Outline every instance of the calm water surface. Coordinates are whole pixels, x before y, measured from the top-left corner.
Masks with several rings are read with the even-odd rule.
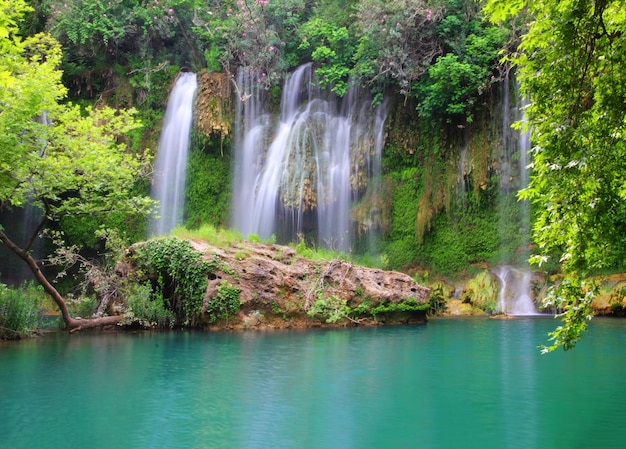
[[[557,323],[549,317],[505,321],[481,319],[437,319],[424,326],[333,330],[229,333],[163,333],[55,336],[43,339],[0,345],[0,448],[482,448],[626,448],[626,320],[594,319],[590,332],[575,350],[541,356],[536,346],[546,342],[545,333]]]

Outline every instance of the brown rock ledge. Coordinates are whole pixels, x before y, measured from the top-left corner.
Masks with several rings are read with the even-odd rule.
[[[359,266],[342,260],[312,260],[300,257],[292,247],[272,244],[240,242],[226,248],[215,247],[204,241],[191,240],[192,246],[210,261],[218,257],[220,262],[216,271],[210,277],[204,300],[205,307],[217,294],[217,286],[224,282],[228,282],[241,290],[240,299],[242,305],[238,317],[225,325],[221,323],[218,327],[237,328],[275,328],[366,325],[418,322],[425,322],[426,313],[397,312],[380,314],[376,316],[356,319],[344,319],[332,324],[309,317],[306,312],[318,298],[337,298],[346,301],[346,305],[353,308],[365,303],[371,307],[399,304],[410,300],[423,305],[427,304],[430,290],[416,283],[409,275],[403,273]]]

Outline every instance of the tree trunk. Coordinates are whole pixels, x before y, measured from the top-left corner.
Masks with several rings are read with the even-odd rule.
[[[86,319],[77,319],[70,316],[67,305],[63,298],[51,283],[47,279],[41,271],[35,259],[29,253],[18,246],[12,241],[7,236],[4,232],[0,230],[0,240],[10,249],[26,262],[37,280],[38,280],[45,290],[52,298],[59,308],[63,320],[70,332],[74,332],[78,330],[109,325],[116,324],[122,320],[124,316],[111,316]]]

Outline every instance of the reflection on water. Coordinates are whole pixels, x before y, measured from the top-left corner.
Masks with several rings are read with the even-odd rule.
[[[626,438],[624,396],[626,389],[625,321],[594,319],[590,332],[574,351],[541,356],[536,346],[545,342],[545,333],[556,324],[553,319],[537,317],[516,320],[460,319],[433,320],[427,326],[329,330],[231,333],[154,333],[58,336],[37,340],[0,345],[0,446],[15,448],[118,447],[141,448],[512,448],[556,448],[621,447]]]

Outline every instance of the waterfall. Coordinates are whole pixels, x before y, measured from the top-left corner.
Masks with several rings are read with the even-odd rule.
[[[511,266],[504,265],[498,267],[493,271],[500,280],[501,286],[498,298],[498,303],[496,308],[499,312],[512,315],[533,315],[538,314],[531,296],[531,287],[532,273],[528,270],[519,269]]]
[[[189,141],[193,116],[193,110],[194,96],[197,86],[196,74],[188,72],[179,75],[169,98],[159,142],[155,166],[155,170],[151,195],[153,199],[160,201],[157,217],[151,221],[150,231],[152,235],[164,235],[183,222],[185,179]]]
[[[522,128],[520,132],[511,128],[512,123],[526,121],[525,110],[528,105],[528,99],[520,97],[519,92],[515,89],[517,103],[515,107],[510,107],[509,79],[505,79],[504,85],[502,115],[503,113],[502,148],[500,160],[500,194],[503,199],[507,196],[527,187],[529,179],[530,130]],[[498,267],[493,271],[501,281],[502,285],[497,308],[500,312],[515,315],[529,315],[537,313],[531,294],[531,283],[532,273],[524,264],[524,268],[504,265]],[[519,209],[518,223],[520,238],[516,243],[519,247],[518,251],[525,263],[529,257],[530,231],[530,204],[526,200],[516,202]],[[503,210],[501,220],[507,220],[511,217],[504,217],[507,211]],[[511,185],[515,177],[517,184]]]
[[[264,239],[274,235],[282,242],[295,241],[301,234],[313,239],[320,245],[346,251],[350,249],[354,225],[350,216],[351,208],[361,197],[380,172],[380,155],[383,144],[383,130],[387,112],[386,104],[372,108],[370,99],[357,87],[352,87],[341,100],[319,87],[315,80],[312,66],[307,64],[300,67],[289,76],[283,87],[279,116],[275,117],[263,108],[265,92],[257,87],[256,77],[243,71],[238,74],[237,84],[239,96],[235,137],[235,166],[233,192],[233,225],[245,235],[256,233]],[[376,214],[374,206],[371,213]]]

